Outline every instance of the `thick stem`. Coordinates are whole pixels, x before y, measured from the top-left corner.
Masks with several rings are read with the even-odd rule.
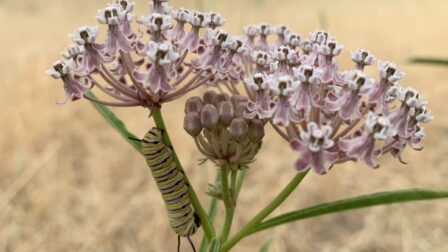
[[[222,172],[220,173],[221,179],[221,189],[223,197],[223,199],[225,207],[225,218],[221,232],[220,239],[221,239],[221,243],[224,243],[227,239],[230,232],[231,227],[233,220],[234,208],[234,204],[230,195],[229,181],[228,174],[229,170],[227,166],[222,166],[220,170]]]
[[[283,203],[286,199],[295,189],[300,183],[308,172],[304,172],[302,173],[298,173],[280,193],[263,209],[232,237],[226,242],[222,245],[221,250],[223,252],[228,251],[234,246],[242,239],[251,233],[251,231],[279,206],[279,205]]]
[[[196,213],[199,217],[204,231],[209,241],[216,236],[214,228],[207,214],[203,208],[193,187],[190,183],[188,178],[185,174],[185,182],[188,183],[189,187],[188,195],[189,195],[191,202]],[[161,109],[158,107],[153,110],[152,116],[157,127],[158,128],[166,131],[163,135],[163,142],[168,146],[173,146],[170,139],[162,116]],[[176,163],[178,168],[181,172],[185,173],[176,153],[173,147],[173,159]]]

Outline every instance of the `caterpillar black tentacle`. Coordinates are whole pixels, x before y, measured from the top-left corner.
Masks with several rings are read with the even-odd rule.
[[[189,186],[186,182],[184,173],[178,169],[177,165],[172,156],[173,152],[172,147],[167,146],[163,143],[162,139],[164,131],[157,128],[152,128],[141,141],[142,145],[142,152],[160,191],[166,207],[171,227],[178,236],[178,252],[180,247],[180,237],[186,237],[192,247],[193,251],[196,251],[193,243],[190,238],[197,230],[200,226],[199,216],[195,213],[188,195]]]

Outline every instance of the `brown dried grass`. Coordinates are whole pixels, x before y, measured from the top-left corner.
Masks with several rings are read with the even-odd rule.
[[[55,106],[54,100],[62,98],[62,90],[59,82],[55,82],[43,74],[69,42],[65,35],[85,23],[95,23],[96,10],[107,1],[6,0],[0,2],[1,39],[0,44],[0,121],[4,132],[0,140],[0,251],[175,251],[176,237],[168,227],[163,206],[155,186],[141,157],[122,140],[92,108],[87,102],[81,101],[61,107]],[[329,29],[346,48],[343,55],[342,68],[350,67],[349,51],[361,47],[370,49],[378,58],[396,61],[407,74],[403,82],[417,88],[429,101],[435,119],[426,129],[425,151],[419,153],[408,151],[404,155],[410,164],[405,166],[390,158],[383,159],[381,169],[374,171],[361,164],[347,164],[322,177],[310,175],[296,192],[275,214],[318,203],[376,191],[415,187],[446,188],[448,179],[447,160],[448,151],[446,106],[448,69],[410,65],[406,63],[408,57],[416,55],[435,55],[448,58],[447,45],[448,2],[407,0],[385,1],[276,1],[272,0],[260,1],[205,1],[206,8],[220,12],[228,19],[227,29],[237,33],[243,24],[264,21],[287,24],[304,35],[319,26],[319,12],[329,25]],[[255,251],[265,239],[273,239],[272,251],[448,251],[448,205],[445,200],[371,208],[307,220],[260,233],[244,240],[233,251]],[[295,173],[291,166],[295,156],[280,139],[272,133],[266,140],[258,160],[248,173],[236,214],[235,227],[241,227],[259,209],[270,200]],[[186,168],[204,203],[209,200],[204,193],[215,172],[211,165],[196,167],[198,155],[191,139],[181,130],[182,100],[164,107],[169,128],[173,133],[174,143]],[[152,125],[144,109],[116,110],[132,130],[141,135]],[[194,1],[171,1],[174,6],[194,7]],[[138,1],[140,14],[146,10],[146,1]],[[193,238],[199,244],[200,234]]]

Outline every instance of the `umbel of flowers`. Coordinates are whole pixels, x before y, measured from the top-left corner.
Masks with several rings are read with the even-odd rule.
[[[243,36],[233,36],[219,28],[226,22],[218,13],[206,13],[184,9],[173,10],[164,0],[154,0],[146,16],[136,18],[133,13],[134,4],[126,0],[119,0],[98,11],[97,20],[107,28],[106,41],[98,42],[99,26],[84,25],[69,36],[75,42],[62,54],[65,60],[57,61],[48,72],[53,78],[62,79],[66,97],[64,103],[82,98],[104,105],[120,107],[144,106],[151,110],[167,102],[171,102],[200,87],[210,88],[217,91],[207,91],[202,98],[193,96],[186,103],[184,129],[195,138],[198,149],[207,158],[218,164],[226,163],[237,169],[246,168],[254,158],[260,147],[265,125],[270,124],[299,157],[294,166],[299,171],[311,169],[318,174],[326,174],[333,165],[351,161],[361,161],[373,168],[379,167],[377,160],[384,155],[391,154],[403,163],[401,155],[406,146],[416,150],[422,149],[421,142],[424,136],[423,125],[432,119],[426,103],[417,90],[398,84],[405,75],[395,64],[385,61],[376,62],[378,77],[374,78],[364,73],[364,69],[376,63],[370,51],[358,50],[350,53],[355,66],[352,70],[340,71],[336,58],[341,54],[343,46],[326,31],[313,31],[305,38],[291,31],[285,25],[273,26],[265,23],[246,27]],[[106,94],[110,99],[100,100],[86,94],[90,89],[96,89]],[[277,36],[272,41],[269,36]]]

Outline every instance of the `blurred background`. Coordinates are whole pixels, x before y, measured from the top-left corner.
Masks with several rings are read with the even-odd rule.
[[[0,0],[0,122],[3,133],[0,139],[0,251],[175,251],[176,237],[169,227],[161,198],[142,157],[127,144],[85,100],[57,107],[54,101],[63,99],[62,83],[46,76],[45,72],[70,42],[66,35],[84,24],[95,24],[96,11],[108,1],[76,0]],[[400,84],[416,88],[430,102],[429,106],[435,118],[426,128],[425,150],[421,152],[407,150],[403,157],[410,163],[406,166],[391,158],[382,158],[380,170],[373,170],[362,164],[349,163],[338,167],[326,176],[309,175],[300,187],[275,214],[281,213],[323,202],[379,191],[417,187],[446,189],[448,184],[448,118],[446,114],[448,94],[448,68],[408,64],[408,58],[415,56],[435,56],[448,58],[448,14],[448,0],[384,0],[370,1],[348,0],[333,1],[327,0],[222,0],[182,1],[169,1],[172,6],[218,11],[227,19],[226,30],[239,34],[244,25],[264,21],[276,24],[285,24],[304,36],[315,29],[325,27],[346,47],[339,58],[341,69],[352,68],[348,53],[358,48],[369,49],[377,58],[394,61],[407,75]],[[272,239],[271,251],[448,251],[448,201],[439,200],[377,207],[310,219],[259,233],[242,241],[233,251],[256,251],[264,241]],[[236,212],[235,227],[241,227],[263,206],[273,198],[295,173],[292,166],[295,155],[277,134],[269,134],[256,162],[248,173]],[[190,137],[182,131],[183,99],[164,107],[167,124],[181,159],[205,206],[209,200],[205,193],[208,183],[213,181],[215,169],[210,163],[197,167],[198,154]],[[143,135],[152,125],[144,108],[114,109],[136,135]],[[147,1],[137,1],[137,15],[143,15],[148,9]],[[198,247],[201,236],[200,232],[193,239]],[[181,251],[190,251],[185,241]]]

